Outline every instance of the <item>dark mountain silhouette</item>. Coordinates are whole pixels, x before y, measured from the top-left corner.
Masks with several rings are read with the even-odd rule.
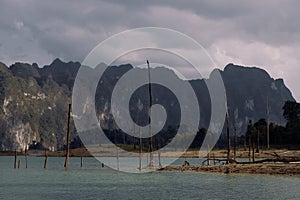
[[[36,64],[16,63],[8,67],[4,64],[0,62],[0,150],[5,150],[24,149],[33,143],[39,142],[41,146],[54,150],[64,148],[65,141],[67,110],[68,105],[71,101],[72,90],[75,78],[80,66],[80,62],[70,62],[66,63],[56,58],[51,64],[40,68]],[[286,122],[283,116],[283,112],[282,107],[286,101],[295,101],[291,93],[284,83],[282,79],[274,79],[264,70],[254,67],[245,67],[232,64],[228,64],[221,73],[227,92],[230,121],[235,123],[238,129],[238,135],[245,134],[249,120],[256,121],[266,117],[267,98],[269,100],[270,116],[270,120],[274,123],[284,125]],[[109,67],[100,79],[95,99],[98,114],[104,116],[101,126],[108,131],[117,128],[109,111],[111,95],[115,85],[123,74],[130,70],[147,70],[134,68],[129,64]],[[178,120],[175,116],[180,115],[180,110],[173,107],[176,100],[167,88],[161,87],[157,85],[153,85],[153,94],[155,97],[155,103],[162,104],[173,118],[170,119],[164,129],[166,130],[176,130]],[[199,129],[208,127],[210,116],[210,99],[204,80],[191,80],[190,82],[197,96],[201,111],[201,119]],[[130,109],[132,113],[132,117],[136,122],[144,125],[147,124],[147,106],[141,111],[136,110],[136,105],[139,98],[146,105],[149,105],[148,96],[148,88],[146,86],[141,88],[133,95],[130,105]],[[173,76],[176,76],[174,72],[165,68],[155,69],[152,70],[163,70]],[[76,133],[74,125],[72,123],[72,139],[76,140]],[[89,71],[93,74],[93,69]]]

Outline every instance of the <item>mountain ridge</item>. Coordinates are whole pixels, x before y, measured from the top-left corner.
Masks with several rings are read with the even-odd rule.
[[[0,92],[0,125],[1,129],[0,134],[0,150],[6,150],[23,149],[27,148],[34,143],[39,143],[45,148],[55,150],[64,148],[66,127],[67,111],[67,104],[71,102],[72,89],[77,72],[80,67],[80,62],[64,62],[59,59],[55,59],[50,65],[39,67],[35,63],[31,64],[18,62],[8,67],[4,63],[0,63],[0,81],[1,85]],[[279,124],[284,124],[285,120],[282,114],[282,108],[285,101],[295,101],[290,91],[285,85],[283,79],[273,79],[265,70],[255,67],[244,67],[230,63],[224,67],[224,70],[220,70],[227,92],[230,120],[235,122],[239,131],[239,135],[244,134],[249,120],[255,121],[266,117],[266,110],[267,98],[269,99],[270,111],[270,121]],[[110,66],[103,78],[104,84],[102,88],[105,92],[96,95],[99,111],[106,114],[109,120],[111,116],[104,109],[106,103],[110,103],[107,94],[111,93],[114,85],[121,76],[129,70],[138,70],[129,64],[125,64],[120,66]],[[196,92],[199,102],[201,110],[206,114],[200,122],[200,127],[207,127],[209,120],[209,95],[204,81],[198,79],[194,80],[188,80]],[[72,122],[72,140],[76,140],[76,130]],[[170,99],[161,98],[165,105]],[[146,95],[146,90],[140,93]],[[164,92],[158,91],[159,96]]]

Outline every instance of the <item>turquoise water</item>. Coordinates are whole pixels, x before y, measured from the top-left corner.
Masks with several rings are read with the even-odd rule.
[[[294,177],[288,177],[256,175],[233,175],[185,172],[155,172],[143,174],[131,174],[114,171],[106,168],[101,168],[100,163],[96,160],[92,158],[84,158],[83,168],[80,168],[80,158],[71,158],[69,171],[65,171],[63,167],[64,162],[64,158],[55,158],[49,157],[47,170],[43,169],[44,158],[36,157],[29,157],[28,162],[28,169],[24,169],[25,163],[21,156],[21,169],[13,169],[13,157],[0,157],[0,199],[14,199],[18,200],[29,199],[33,200],[38,199],[58,199],[62,200],[67,199],[143,199],[141,200],[150,199],[300,199],[300,178]],[[199,163],[199,159],[186,159],[192,163]],[[183,159],[178,161],[175,165],[183,163]]]

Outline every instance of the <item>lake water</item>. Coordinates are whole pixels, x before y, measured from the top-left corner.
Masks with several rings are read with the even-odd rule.
[[[139,199],[143,200],[150,199],[300,199],[300,178],[262,175],[246,175],[220,174],[185,172],[155,172],[139,174],[132,174],[114,171],[107,168],[102,168],[99,162],[93,158],[84,158],[83,168],[80,168],[80,158],[70,158],[69,170],[65,171],[63,167],[64,162],[64,158],[55,158],[49,157],[47,170],[43,169],[44,158],[38,157],[28,157],[28,169],[25,169],[24,157],[20,157],[21,163],[21,169],[13,169],[13,157],[0,157],[0,200],[8,199],[21,200],[25,199],[36,200],[60,199],[58,200],[73,199],[71,200],[80,199]],[[186,159],[191,163],[199,163],[199,159]],[[173,164],[176,165],[181,165],[184,160],[182,159]]]

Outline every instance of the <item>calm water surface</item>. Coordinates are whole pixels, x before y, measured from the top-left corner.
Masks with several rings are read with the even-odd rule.
[[[70,158],[70,169],[66,172],[63,167],[64,162],[64,158],[48,158],[48,168],[44,171],[43,166],[44,158],[34,157],[28,157],[29,169],[24,169],[24,160],[21,156],[21,168],[17,170],[12,169],[13,165],[13,157],[0,157],[0,199],[12,199],[21,200],[25,199],[36,200],[60,199],[58,200],[73,199],[139,199],[143,200],[148,199],[300,199],[300,178],[294,177],[288,177],[257,175],[233,175],[185,172],[157,172],[142,174],[129,174],[115,171],[105,168],[101,168],[99,162],[93,158],[84,158],[84,167],[80,169],[80,158]],[[187,159],[191,163],[199,163],[199,159]],[[178,165],[184,163],[182,159],[173,164]]]

